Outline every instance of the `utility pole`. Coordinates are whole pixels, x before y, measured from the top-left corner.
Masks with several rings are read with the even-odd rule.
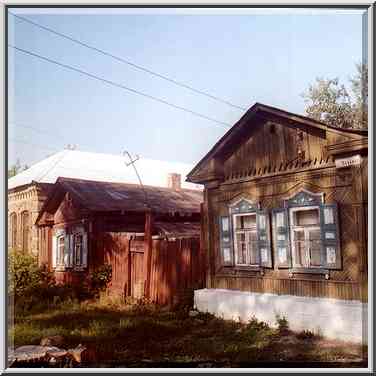
[[[142,190],[143,190],[144,196],[144,201],[145,199],[144,205],[148,208],[150,209],[150,207],[148,198],[146,190],[145,190],[140,176],[135,165],[135,162],[140,159],[138,155],[133,159],[129,152],[126,150],[123,152],[123,156],[127,155],[129,160],[129,162],[127,163],[125,163],[127,167],[131,165],[132,165],[137,177]]]
[[[153,221],[152,217],[151,208],[148,198],[147,193],[144,187],[140,176],[135,165],[135,163],[139,158],[138,154],[134,159],[126,149],[123,153],[123,156],[128,155],[129,162],[125,164],[128,168],[131,164],[135,172],[139,181],[140,186],[143,191],[144,195],[145,214],[144,235],[144,257],[143,261],[144,265],[144,297],[148,300],[150,297],[150,289],[152,249],[153,246],[152,241],[152,233]]]

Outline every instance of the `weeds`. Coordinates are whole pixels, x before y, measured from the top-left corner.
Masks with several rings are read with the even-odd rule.
[[[290,331],[289,328],[289,326],[287,318],[284,316],[280,316],[279,314],[277,315],[276,316],[276,320],[279,334],[283,336],[284,335],[288,335]]]

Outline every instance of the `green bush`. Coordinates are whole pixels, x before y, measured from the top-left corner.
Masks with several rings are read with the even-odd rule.
[[[55,285],[55,280],[53,274],[47,270],[47,266],[38,266],[37,258],[33,255],[27,254],[19,250],[10,250],[8,254],[8,288],[9,294],[14,296],[16,299],[22,296],[36,295],[49,288]]]
[[[98,296],[100,292],[105,290],[110,282],[111,282],[112,276],[112,266],[109,264],[104,264],[91,272],[89,276],[89,287],[93,293],[97,296]]]
[[[278,330],[281,335],[287,335],[289,332],[289,324],[287,318],[284,316],[276,315],[276,321],[278,326]]]

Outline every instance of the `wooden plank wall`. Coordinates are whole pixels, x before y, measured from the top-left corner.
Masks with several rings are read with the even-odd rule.
[[[154,239],[151,256],[150,285],[150,298],[152,302],[163,305],[177,303],[193,296],[193,290],[205,287],[205,274],[199,238],[169,240]],[[106,233],[99,237],[103,239],[103,245],[104,261],[112,265],[112,281],[109,290],[113,293],[140,298],[140,283],[143,279],[145,271],[143,267],[143,253],[139,248],[144,245],[143,241],[130,239],[122,233]],[[96,249],[96,254],[100,253],[100,249]]]
[[[348,300],[360,300],[359,285],[357,282],[343,282],[320,280],[287,279],[261,278],[236,278],[216,275],[213,280],[212,288],[240,290],[243,291],[250,291],[260,293],[271,293],[279,295],[289,295],[311,297],[321,297]]]

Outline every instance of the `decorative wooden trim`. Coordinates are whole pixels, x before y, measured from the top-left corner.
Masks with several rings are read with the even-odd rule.
[[[295,274],[293,273],[304,274],[329,274],[329,270],[328,269],[318,268],[293,268],[289,269],[289,272]]]
[[[362,150],[368,150],[368,138],[361,138],[363,139],[350,140],[345,142],[334,144],[328,145],[324,148],[328,155],[335,155],[354,152],[358,152]]]
[[[304,188],[297,188],[292,194],[284,199],[285,208],[286,207],[293,207],[298,206],[300,207],[310,205],[319,205],[323,203],[324,203],[324,194],[323,192],[317,193],[312,192]]]

